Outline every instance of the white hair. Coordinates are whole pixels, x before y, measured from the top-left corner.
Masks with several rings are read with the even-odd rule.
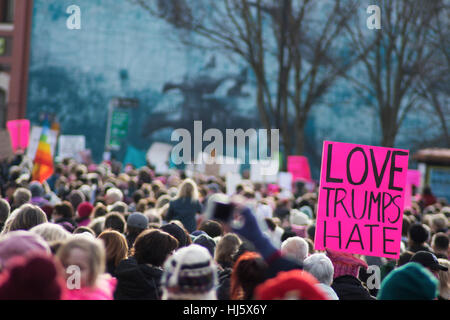
[[[35,226],[29,230],[29,231],[38,235],[42,237],[46,242],[51,243],[55,241],[64,241],[68,239],[73,235],[65,229],[60,225],[48,222],[46,223],[40,224]]]
[[[117,188],[111,188],[107,190],[106,195],[106,199],[109,205],[114,204],[114,203],[119,201],[123,201],[123,194],[121,190]]]
[[[285,240],[281,245],[281,251],[283,255],[287,255],[300,262],[303,262],[308,255],[309,248],[308,244],[306,240],[300,237],[296,236],[297,237],[291,237]]]
[[[323,253],[317,253],[313,254],[304,260],[303,264],[304,266],[304,270],[310,273],[321,283],[325,284],[329,286],[332,284],[334,272],[334,268],[332,263],[330,259]]]

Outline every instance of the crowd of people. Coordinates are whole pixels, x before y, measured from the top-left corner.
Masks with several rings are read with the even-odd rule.
[[[322,252],[314,251],[315,221],[317,210],[317,189],[307,191],[305,183],[296,181],[292,190],[268,190],[266,185],[244,179],[232,196],[227,195],[224,178],[175,170],[163,175],[156,174],[150,165],[140,168],[127,165],[123,168],[115,162],[107,161],[97,165],[85,165],[68,158],[55,165],[54,173],[46,182],[31,181],[31,162],[23,156],[16,156],[13,160],[1,163],[0,236],[0,299],[103,300],[254,300],[290,299],[313,300],[394,300],[399,299],[450,300],[449,253],[449,207],[445,199],[436,199],[429,188],[413,199],[412,207],[404,209],[401,252],[399,260],[350,254],[328,249]],[[237,222],[215,220],[214,206],[216,202],[234,203]],[[379,285],[367,285],[373,280],[367,267],[375,265],[380,269]]]

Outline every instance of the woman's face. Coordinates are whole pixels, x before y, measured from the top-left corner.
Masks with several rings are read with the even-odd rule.
[[[91,272],[89,265],[89,256],[87,252],[78,248],[73,248],[70,252],[65,263],[65,267],[67,268],[70,266],[78,266],[80,270],[80,287],[86,287],[89,281],[89,277]],[[72,274],[66,273],[66,278]]]

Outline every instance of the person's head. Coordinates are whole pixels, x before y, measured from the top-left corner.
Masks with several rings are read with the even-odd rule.
[[[20,187],[15,190],[13,194],[13,204],[15,208],[17,208],[24,204],[29,203],[31,199],[32,196],[30,191],[28,189]]]
[[[113,263],[116,267],[120,261],[127,258],[128,250],[128,245],[126,239],[124,235],[114,230],[108,230],[101,233],[97,238],[103,241],[105,247],[106,257],[106,263]]]
[[[97,237],[97,236],[94,230],[89,227],[85,226],[78,226],[73,232],[73,234],[81,234],[86,233],[91,234],[94,238]]]
[[[180,248],[172,255],[168,258],[164,264],[164,273],[161,281],[163,290],[162,300],[217,300],[215,287],[217,286],[218,282],[217,268],[212,258],[207,249],[196,244],[192,244],[188,246]]]
[[[72,204],[68,201],[62,201],[62,202],[55,205],[54,208],[52,216],[54,220],[57,220],[62,218],[65,219],[72,219],[74,215],[74,210]]]
[[[186,246],[189,244],[189,237],[183,229],[183,228],[172,222],[162,226],[160,229],[161,230],[168,233],[176,238],[178,241],[179,248]]]
[[[124,217],[119,213],[115,212],[110,212],[112,213],[108,213],[105,217],[104,225],[104,229],[110,229],[115,230],[123,234],[125,231],[126,222]]]
[[[179,188],[177,198],[187,198],[193,200],[197,200],[198,198],[198,191],[196,183],[191,179],[188,178],[183,181]]]
[[[43,210],[37,206],[29,204],[23,204],[18,210],[16,215],[9,228],[9,231],[22,230],[28,230],[37,225],[47,222],[47,217]]]
[[[136,235],[136,236],[148,228],[148,223],[149,225],[148,218],[140,212],[136,212],[127,217],[127,234],[132,235]]]
[[[435,253],[442,253],[448,256],[449,250],[449,237],[444,233],[440,232],[433,235],[431,244],[432,248]]]
[[[78,206],[77,211],[77,216],[81,219],[86,219],[90,217],[92,212],[94,208],[91,203],[87,202],[83,202]]]
[[[198,229],[198,230],[203,231],[207,234],[212,238],[218,237],[223,235],[223,229],[222,225],[218,222],[213,220],[206,220],[201,223]]]
[[[293,259],[302,263],[304,259],[308,256],[309,246],[306,240],[302,238],[295,236],[297,237],[291,237],[284,241],[281,245],[281,250],[282,254],[290,257]]]
[[[408,236],[408,232],[411,225],[411,219],[406,215],[403,216],[402,227],[402,237],[406,237]]]
[[[295,231],[287,230],[284,232],[283,233],[281,237],[281,241],[283,242],[292,237],[296,237],[298,235],[294,232]]]
[[[151,223],[155,223],[161,226],[162,222],[161,216],[159,216],[155,209],[149,209],[151,210],[146,210],[144,213],[144,215],[148,218],[149,224]]]
[[[93,214],[92,214],[94,218],[96,218],[104,216],[107,214],[107,208],[104,204],[100,203],[97,203],[94,208],[93,210]]]
[[[438,281],[428,270],[418,263],[410,262],[392,271],[385,277],[381,283],[380,289],[377,296],[377,300],[433,300],[437,297],[438,291]]]
[[[11,259],[17,256],[26,256],[29,254],[38,253],[42,253],[50,255],[51,251],[49,246],[47,242],[40,236],[34,233],[27,231],[20,230],[18,231],[12,231],[0,236],[0,271],[6,267]]]
[[[126,215],[128,212],[128,205],[125,203],[121,201],[116,201],[115,203],[109,206],[108,207],[108,211],[111,212],[118,212],[122,214],[122,215]]]
[[[236,234],[232,233],[227,233],[220,239],[216,247],[215,254],[215,261],[223,267],[232,267],[233,263],[233,255],[238,251],[239,247],[242,242]]]
[[[417,251],[412,257],[410,261],[411,262],[415,262],[420,264],[426,268],[437,278],[439,277],[439,272],[440,270],[444,271],[448,271],[448,269],[444,266],[439,264],[439,262],[437,258],[433,253],[426,251]]]
[[[60,225],[52,223],[47,222],[35,226],[28,231],[36,234],[40,236],[51,246],[57,242],[64,241],[68,240],[71,236],[69,232]]]
[[[305,271],[301,270],[292,270],[290,271],[281,271],[274,277],[267,280],[258,286],[255,290],[255,299],[258,300],[328,300],[326,293],[317,286],[319,283],[312,275]]]
[[[28,187],[31,193],[31,197],[33,198],[38,197],[42,197],[46,194],[45,193],[44,189],[41,183],[37,181],[32,181],[29,185],[29,187]]]
[[[136,239],[132,250],[132,254],[135,258],[138,264],[151,264],[159,267],[163,265],[169,255],[178,248],[178,240],[169,234],[157,229],[143,231]]]
[[[402,253],[401,253],[397,262],[397,267],[403,266],[404,265],[409,262],[414,254],[413,252],[407,250]]]
[[[326,256],[330,259],[332,263],[334,268],[334,272],[333,277],[336,278],[343,276],[352,276],[358,279],[360,268],[367,269],[368,267],[367,263],[363,260],[358,258],[352,254],[344,252],[337,251],[326,247]]]
[[[78,209],[78,205],[85,201],[87,201],[83,192],[79,190],[74,190],[72,191],[71,191],[68,198],[70,203],[71,203],[74,211],[75,211]]]
[[[94,231],[95,232],[95,236],[97,237],[104,231],[105,227],[105,220],[106,220],[105,216],[100,217],[96,218],[89,223],[88,227]]]
[[[447,269],[447,271],[441,270],[439,272],[439,290],[441,297],[442,297],[448,300],[450,299],[450,264],[449,260],[445,259],[438,259],[439,264],[445,266]]]
[[[121,190],[117,188],[113,187],[113,188],[108,189],[105,196],[105,200],[107,205],[111,205],[118,201],[123,201],[123,194]]]
[[[194,238],[193,243],[200,245],[206,248],[210,253],[213,258],[215,254],[215,252],[216,244],[213,238],[211,238],[208,234],[204,233],[202,233]]]
[[[241,255],[234,265],[231,277],[230,289],[231,294],[230,295],[231,300],[251,300],[253,297],[254,289],[260,284],[266,280],[266,274],[268,267],[265,261],[258,253],[249,251]]]
[[[334,269],[333,265],[331,261],[325,254],[321,253],[317,253],[307,257],[303,262],[305,272],[306,271],[313,275],[319,282],[329,286],[331,285],[333,281]]]
[[[448,219],[447,218],[443,213],[438,213],[440,214],[434,214],[431,218],[431,228],[434,233],[438,232],[442,232],[447,230],[448,223]]]
[[[4,199],[0,199],[0,232],[3,228],[3,226],[9,216],[10,212],[10,206],[8,202]]]
[[[68,270],[69,267],[74,266],[78,267],[80,271],[80,283],[81,287],[95,287],[98,276],[105,272],[105,249],[103,243],[99,240],[85,235],[79,234],[73,236],[59,248],[56,255],[65,269]]]
[[[314,241],[315,239],[315,234],[316,228],[315,224],[311,224],[313,225],[308,226],[307,231],[307,235],[310,240]]]
[[[429,236],[429,233],[425,226],[419,223],[414,223],[416,224],[411,225],[408,231],[408,235],[409,241],[411,245],[419,245],[424,243],[428,240]]]

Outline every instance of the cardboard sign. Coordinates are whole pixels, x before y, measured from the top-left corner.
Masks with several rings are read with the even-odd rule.
[[[146,158],[149,163],[155,166],[156,173],[163,174],[167,173],[169,170],[169,166],[168,164],[172,147],[172,145],[164,143],[156,142],[152,144],[147,153]]]
[[[14,152],[17,152],[17,150],[24,150],[28,147],[30,135],[30,121],[26,119],[21,119],[19,120],[12,120],[7,122],[7,128],[10,134],[12,147]]]
[[[329,248],[344,252],[398,259],[400,252],[400,247],[404,200],[409,151],[397,149],[335,142],[325,141],[323,147],[321,172],[315,240],[315,250],[322,250]]]
[[[59,159],[69,158],[73,158],[78,161],[82,161],[81,160],[80,152],[86,150],[86,141],[85,136],[81,135],[61,135],[58,140],[59,140],[58,149]]]
[[[407,178],[405,190],[405,203],[404,208],[411,208],[412,204],[412,199],[413,193],[412,195],[413,185],[416,189],[416,193],[420,192],[419,191],[420,184],[421,178],[421,172],[418,170],[408,170],[407,174]]]
[[[30,136],[29,143],[27,151],[27,155],[30,159],[34,160],[34,159],[41,135],[42,131],[42,127],[36,126],[32,126]],[[58,133],[57,132],[53,130],[49,130],[48,133],[48,143],[50,144],[51,148],[52,156],[55,154],[57,142],[57,137]]]
[[[8,130],[0,130],[0,160],[14,156],[14,152],[11,143],[10,134]]]
[[[307,158],[303,156],[288,156],[287,165],[287,171],[291,173],[293,181],[299,180],[303,180],[308,182],[312,182],[309,163]]]

